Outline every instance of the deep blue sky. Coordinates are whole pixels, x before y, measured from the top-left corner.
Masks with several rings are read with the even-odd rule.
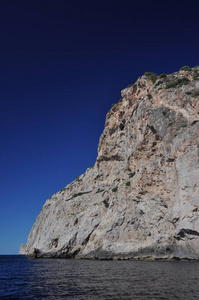
[[[94,164],[97,154],[97,148],[100,135],[103,131],[106,113],[114,103],[120,99],[120,91],[146,71],[153,71],[157,73],[171,73],[178,70],[185,65],[194,66],[199,64],[199,41],[198,36],[199,24],[197,1],[146,1],[104,0],[99,1],[75,0],[71,1],[63,0],[0,0],[0,168],[0,254],[13,254],[18,253],[21,242],[26,242],[30,230],[46,199],[61,189]]]

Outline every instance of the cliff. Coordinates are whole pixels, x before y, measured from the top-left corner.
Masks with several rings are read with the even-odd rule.
[[[22,246],[20,253],[25,254],[30,257],[54,257],[116,259],[126,259],[139,258],[152,259],[159,258],[167,259],[178,258],[199,259],[199,90],[199,67],[191,68],[185,68],[173,74],[156,76],[152,73],[147,73],[138,79],[136,83],[122,90],[122,99],[107,113],[104,131],[100,138],[96,163],[69,185],[49,198],[44,205],[29,235],[27,244]]]

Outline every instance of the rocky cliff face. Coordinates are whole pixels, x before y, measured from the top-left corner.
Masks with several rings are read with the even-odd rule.
[[[107,114],[105,128],[101,136],[98,149],[98,155],[95,165],[62,190],[55,194],[46,201],[29,235],[27,245],[22,245],[21,252],[31,257],[67,257],[108,259],[155,258],[180,258],[199,259],[199,75],[199,66],[191,69],[184,70],[168,75],[162,75],[157,78],[152,74],[138,78],[137,82],[122,91],[122,98]]]

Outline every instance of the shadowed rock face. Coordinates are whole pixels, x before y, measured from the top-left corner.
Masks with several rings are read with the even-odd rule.
[[[167,78],[159,79],[154,83],[146,76],[140,77],[134,85],[122,91],[122,100],[107,113],[105,127],[100,139],[96,163],[77,179],[62,190],[55,194],[46,201],[29,235],[27,245],[22,245],[20,253],[33,257],[68,257],[108,259],[155,258],[180,258],[199,259],[199,110],[199,79],[195,76],[198,66],[189,71],[181,71],[168,75]],[[169,84],[185,77],[190,81],[184,80],[185,84],[178,84],[174,87],[169,88]]]

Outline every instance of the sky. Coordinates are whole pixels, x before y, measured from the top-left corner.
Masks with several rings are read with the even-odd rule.
[[[0,0],[0,254],[18,254],[21,242],[26,243],[30,230],[47,198],[64,187],[94,164],[97,156],[97,148],[100,136],[104,128],[106,114],[113,103],[117,103],[121,97],[120,91],[147,71],[159,74],[176,72],[184,65],[194,66],[199,65],[199,41],[198,37],[199,23],[198,13],[199,5],[196,1],[169,1],[83,0]]]

